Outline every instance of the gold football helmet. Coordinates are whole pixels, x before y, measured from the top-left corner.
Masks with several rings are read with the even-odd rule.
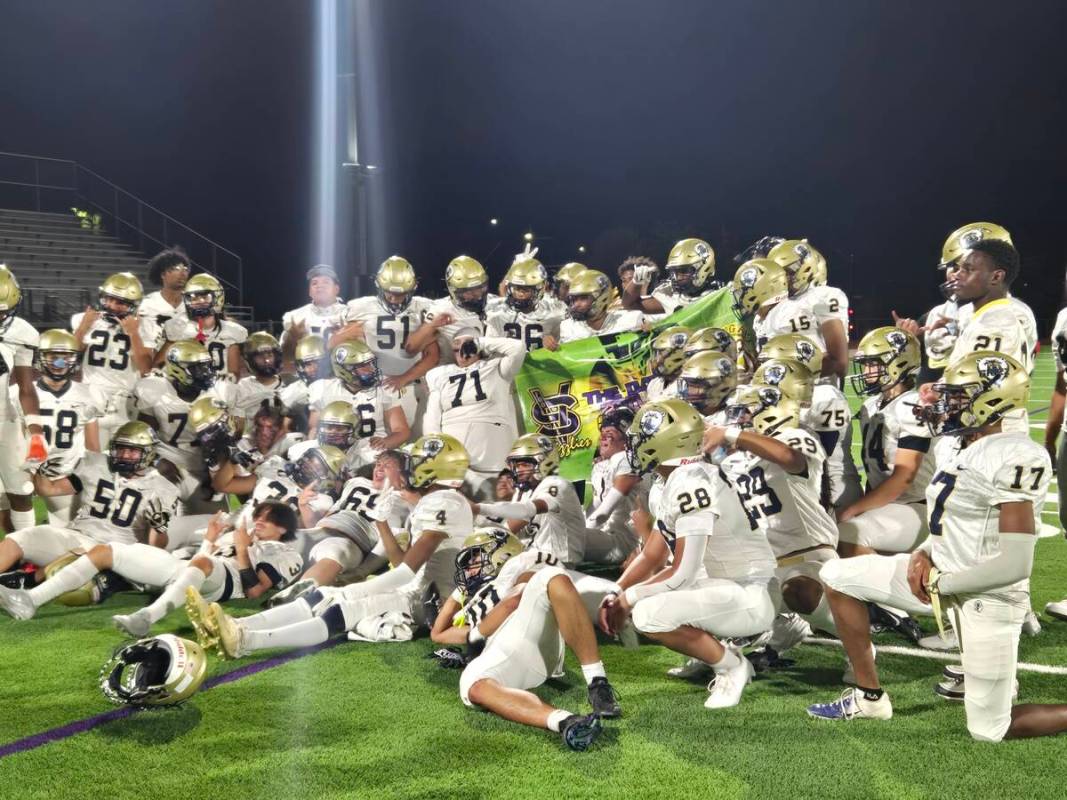
[[[6,264],[0,263],[0,333],[4,332],[10,325],[21,305],[22,299],[21,289],[17,280]]]
[[[692,296],[698,295],[709,287],[715,272],[715,252],[708,243],[700,239],[691,238],[678,241],[669,252],[665,268],[672,287],[676,293]]]
[[[795,427],[799,425],[800,415],[800,404],[795,400],[785,396],[779,387],[753,383],[738,388],[732,397],[728,399],[726,409],[727,424],[753,429],[758,433],[770,436],[784,427]]]
[[[684,351],[691,335],[691,330],[683,326],[673,326],[665,329],[653,338],[650,350],[649,365],[650,373],[666,380],[672,380],[681,368],[686,356]]]
[[[290,478],[303,489],[314,484],[317,491],[329,494],[336,494],[347,478],[346,457],[344,452],[333,446],[319,444],[306,450],[294,461],[286,464],[285,469]]]
[[[261,331],[251,334],[242,346],[242,353],[244,361],[251,373],[261,377],[272,377],[280,373],[282,362],[282,351],[278,340],[269,333]]]
[[[661,465],[676,465],[699,458],[704,430],[704,421],[698,410],[684,400],[673,398],[646,403],[637,412],[627,432],[627,455],[631,468],[641,475],[648,474]]]
[[[761,362],[753,376],[751,383],[772,386],[781,390],[784,396],[802,406],[808,406],[811,402],[816,378],[805,365],[797,361],[772,359]]]
[[[122,425],[112,437],[109,447],[108,459],[109,469],[114,473],[126,476],[135,474],[151,468],[157,460],[158,439],[154,430],[142,421],[131,421]],[[136,450],[140,452],[136,459],[121,457],[120,450]]]
[[[38,371],[57,381],[69,378],[76,374],[81,365],[82,355],[77,339],[70,332],[59,329],[51,329],[41,333],[36,358],[36,367]]]
[[[238,437],[235,421],[221,401],[211,396],[201,396],[190,405],[187,418],[187,424],[194,434],[194,440],[205,452],[214,450],[218,446],[231,446]]]
[[[519,256],[507,271],[504,279],[507,305],[518,312],[527,313],[534,311],[543,298],[547,273],[541,262],[531,257]]]
[[[329,445],[346,451],[355,444],[357,437],[357,432],[360,421],[351,404],[343,400],[332,402],[325,406],[318,418],[317,427],[317,440],[322,445]]]
[[[543,434],[531,433],[519,437],[514,443],[505,460],[506,465],[515,477],[516,486],[521,489],[530,489],[537,485],[540,481],[557,472],[561,458],[553,439]],[[533,463],[533,470],[522,478],[517,467],[523,463]]]
[[[957,262],[976,243],[983,240],[994,239],[1013,244],[1010,234],[1007,230],[998,224],[987,222],[975,222],[961,227],[952,232],[945,241],[943,245],[939,268],[944,268]]]
[[[921,365],[921,348],[917,339],[911,334],[892,326],[883,326],[868,332],[861,340],[853,357],[854,374],[849,377],[854,391],[859,395],[870,395],[879,394],[899,384],[913,379]]]
[[[741,265],[735,274],[732,284],[732,289],[734,300],[733,308],[739,319],[751,316],[763,307],[780,302],[788,297],[788,277],[783,267],[768,259],[754,259]]]
[[[103,599],[97,575],[81,586],[57,597],[55,601],[65,606],[72,607],[81,607],[98,604]],[[80,555],[73,552],[67,552],[44,567],[45,580],[52,579],[63,569],[69,566],[79,559]]]
[[[402,469],[409,486],[414,489],[421,489],[436,483],[459,486],[463,481],[469,466],[469,455],[461,443],[452,436],[441,433],[425,435],[401,448],[403,459]]]
[[[399,314],[406,310],[410,304],[418,285],[416,273],[408,260],[397,255],[393,255],[385,260],[380,266],[375,278],[378,298],[384,307],[394,314]],[[400,301],[395,300],[396,295],[401,297]],[[386,295],[391,295],[395,298],[391,300]]]
[[[447,265],[445,275],[447,289],[453,302],[458,307],[479,314],[484,312],[488,291],[488,275],[483,266],[472,257],[462,255],[455,258]]]
[[[579,321],[596,320],[605,315],[611,302],[613,286],[607,275],[597,270],[585,269],[570,279],[567,300],[568,312],[571,318]]]
[[[337,378],[351,391],[356,392],[378,386],[381,381],[381,375],[376,356],[364,342],[359,340],[350,340],[341,344],[332,351],[330,358],[333,374]]]
[[[557,285],[564,284],[569,284],[580,273],[590,268],[578,262],[568,262],[561,267],[555,274],[555,281]]]
[[[684,362],[677,383],[679,397],[694,406],[703,415],[715,413],[737,386],[737,371],[735,359],[726,353],[708,350],[694,354]]]
[[[194,392],[198,394],[212,387],[215,380],[215,371],[210,354],[204,345],[194,339],[177,341],[166,351],[162,371],[176,389],[187,393]]]
[[[113,654],[101,671],[101,687],[105,697],[113,703],[137,706],[170,706],[179,704],[194,694],[204,681],[207,669],[207,659],[201,647],[195,642],[169,634],[162,634],[122,646]]]
[[[715,327],[706,327],[695,330],[689,337],[684,348],[684,358],[688,359],[701,352],[717,352],[726,354],[730,359],[736,362],[737,356],[737,343],[731,334],[723,328]]]
[[[932,409],[933,422],[928,422],[932,435],[966,435],[1003,418],[1007,412],[1020,408],[1025,409],[1029,400],[1030,380],[1025,368],[1013,358],[994,351],[977,351],[969,354],[958,363],[947,368],[933,388],[940,394]]]
[[[113,273],[106,278],[99,288],[98,301],[98,309],[106,316],[120,319],[134,312],[143,298],[143,288],[139,279],[130,272]],[[107,298],[119,304],[117,308],[109,307],[104,303]]]
[[[822,255],[806,240],[791,239],[783,241],[768,252],[767,258],[782,266],[787,272],[790,294],[794,296],[801,294],[811,286],[817,265],[821,261],[825,262]]]
[[[814,375],[821,375],[823,356],[822,352],[811,339],[801,334],[791,333],[785,333],[770,338],[759,351],[758,360],[762,362],[768,360],[791,360],[800,362]]]
[[[463,547],[455,557],[455,583],[468,598],[480,589],[484,584],[497,576],[505,562],[523,551],[522,543],[508,530],[499,526],[479,527],[463,541]]]
[[[323,376],[323,363],[326,359],[327,353],[326,344],[324,338],[316,333],[302,337],[296,344],[294,355],[296,371],[301,380],[308,384]]]
[[[223,313],[225,304],[225,293],[222,285],[217,278],[207,273],[199,273],[189,278],[183,289],[183,297],[187,315],[190,320],[209,316],[218,316]]]

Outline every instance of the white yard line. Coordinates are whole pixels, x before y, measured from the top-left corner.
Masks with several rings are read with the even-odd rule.
[[[961,655],[957,652],[945,652],[902,646],[880,644],[876,646],[879,654],[903,655],[945,662],[959,662]],[[1018,662],[1017,666],[1019,670],[1044,674],[1061,675],[1067,675],[1067,667],[1025,662]],[[812,644],[824,646],[843,647],[839,640],[820,637],[808,637],[803,641],[807,644]]]

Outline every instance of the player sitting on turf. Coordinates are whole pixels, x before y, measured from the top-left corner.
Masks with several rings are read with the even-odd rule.
[[[410,638],[411,630],[423,621],[423,598],[434,589],[442,596],[454,589],[454,558],[474,526],[470,502],[452,486],[461,484],[469,463],[466,452],[456,440],[443,434],[425,435],[404,448],[404,481],[421,496],[409,519],[411,546],[402,552],[387,525],[378,527],[393,569],[365,582],[341,588],[321,587],[298,598],[294,601],[242,619],[231,619],[215,604],[209,608],[191,591],[188,610],[203,640],[218,640],[223,656],[234,659],[259,650],[277,647],[303,647],[319,644],[353,629],[367,638]],[[389,513],[388,504],[381,503],[374,516],[385,520]],[[382,635],[380,622],[386,622],[391,630]],[[369,626],[357,627],[366,619]]]
[[[1067,705],[1012,705],[1019,636],[1030,606],[1029,587],[1037,530],[1052,471],[1049,455],[1025,433],[1003,432],[1004,418],[1014,410],[1027,407],[1030,381],[1022,364],[998,352],[978,351],[949,367],[933,389],[937,401],[923,407],[933,433],[947,437],[938,444],[938,470],[926,490],[930,536],[914,554],[867,555],[825,563],[821,572],[842,642],[853,666],[856,684],[835,701],[808,707],[810,716],[827,720],[890,719],[893,706],[880,684],[870,645],[866,601],[888,603],[921,614],[947,610],[962,646],[962,669],[967,728],[973,738],[984,741],[1055,734],[1067,730]]]
[[[737,646],[722,643],[719,639],[753,636],[770,629],[776,611],[767,586],[775,572],[775,560],[763,531],[750,525],[734,491],[700,456],[705,423],[698,410],[680,399],[651,402],[641,407],[627,433],[627,456],[642,475],[655,471],[661,481],[650,498],[650,511],[656,516],[657,528],[674,557],[668,567],[666,548],[658,548],[661,555],[655,574],[642,580],[639,567],[629,571],[618,581],[622,592],[606,598],[601,618],[607,632],[615,631],[631,613],[637,630],[668,647],[710,665],[716,674],[704,706],[710,709],[736,706],[754,671]]]
[[[584,750],[600,735],[600,717],[617,717],[622,714],[600,658],[595,634],[584,603],[567,572],[552,563],[555,559],[532,550],[518,555],[522,545],[504,529],[480,529],[468,539],[456,559],[456,592],[449,598],[434,623],[433,639],[444,644],[485,644],[481,654],[466,664],[460,679],[460,697],[467,706],[478,706],[515,722],[558,732],[569,749]],[[583,717],[547,704],[529,691],[562,671],[564,642],[573,650],[582,668],[594,713]]]

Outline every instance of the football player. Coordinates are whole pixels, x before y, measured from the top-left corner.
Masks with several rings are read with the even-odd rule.
[[[167,542],[167,526],[178,505],[178,489],[154,467],[158,442],[154,431],[143,422],[133,421],[125,424],[115,433],[107,455],[87,451],[70,476],[50,479],[38,472],[34,476],[35,490],[42,497],[79,493],[81,501],[78,511],[68,527],[36,526],[12,533],[0,542],[0,573],[9,570],[21,560],[43,567],[69,551],[110,542],[132,544],[140,540],[164,549]]]
[[[652,339],[648,364],[652,377],[645,389],[647,401],[676,397],[676,380],[686,357],[684,350],[692,331],[684,326],[672,326],[662,331]]]
[[[219,280],[208,273],[200,273],[190,278],[182,291],[187,317],[175,317],[163,325],[161,340],[157,342],[155,364],[162,364],[168,350],[175,342],[195,339],[207,348],[218,376],[236,380],[241,373],[241,357],[240,346],[248,337],[248,331],[242,326],[225,318],[225,292]]]
[[[299,380],[290,383],[283,387],[279,395],[283,405],[291,415],[307,417],[310,385],[320,378],[327,377],[330,369],[327,356],[328,352],[325,341],[320,335],[311,334],[299,340],[296,344],[294,354],[295,371]]]
[[[865,399],[860,410],[862,453],[868,490],[860,499],[838,512],[839,552],[846,557],[876,552],[887,553],[912,552],[927,536],[925,493],[935,467],[929,429],[917,419],[914,412],[919,400],[914,384],[921,360],[918,340],[910,334],[894,327],[881,327],[870,331],[860,342],[854,355],[855,373],[852,377],[853,390]]]
[[[144,341],[140,324],[135,312],[144,294],[140,281],[130,273],[117,273],[108,277],[99,288],[98,306],[72,316],[71,327],[85,354],[82,367],[82,380],[93,386],[108,398],[107,414],[99,420],[101,446],[106,447],[112,433],[133,416],[132,401],[135,384],[151,367],[151,342]]]
[[[762,348],[772,337],[785,333],[800,333],[811,339],[819,350],[825,354],[825,347],[814,312],[808,303],[792,299],[789,295],[788,274],[784,268],[770,259],[754,259],[741,265],[735,274],[732,285],[735,313],[739,319],[751,318],[751,323],[756,337],[757,349]],[[827,373],[827,364],[823,363],[823,374]]]
[[[38,376],[36,388],[43,433],[50,450],[48,459],[40,467],[48,477],[65,477],[73,471],[86,450],[100,452],[98,420],[105,412],[108,400],[90,384],[74,380],[79,372],[83,355],[74,336],[67,331],[52,329],[41,334],[35,365]],[[71,496],[46,498],[50,524],[62,526],[69,523],[73,500]]]
[[[182,292],[191,272],[191,262],[184,250],[179,245],[160,252],[148,262],[148,277],[151,284],[160,287],[158,291],[145,295],[137,308],[137,314],[141,321],[142,339],[147,346],[154,346],[158,340],[163,325],[173,317],[186,315]]]
[[[978,741],[997,742],[1009,738],[1049,735],[1067,730],[1067,705],[1012,705],[1020,631],[1030,606],[1029,582],[1038,527],[1052,469],[1049,455],[1025,433],[1004,432],[1004,418],[1010,410],[1027,406],[1030,382],[1023,364],[999,352],[977,351],[949,367],[934,389],[936,401],[925,409],[933,434],[947,437],[939,443],[938,470],[926,490],[930,536],[914,554],[868,555],[827,563],[821,570],[839,633],[855,672],[856,684],[835,701],[808,707],[809,715],[828,720],[890,719],[893,705],[880,684],[871,648],[865,600],[886,603],[917,613],[947,612],[963,644],[964,701],[968,733]]]
[[[279,374],[282,367],[282,349],[277,339],[269,333],[260,331],[251,334],[242,346],[243,360],[249,374],[239,380],[235,386],[234,406],[238,414],[249,421],[264,402],[270,404],[281,403],[285,387],[284,382]]]
[[[848,299],[842,290],[824,284],[818,285],[814,282],[817,274],[825,274],[825,257],[805,240],[784,240],[769,251],[767,257],[784,268],[787,273],[790,298],[808,304],[813,312],[825,353],[823,365],[823,375],[843,378],[848,368]]]
[[[515,440],[506,458],[507,467],[515,477],[516,493],[512,501],[475,504],[475,513],[491,518],[505,519],[514,533],[527,528],[530,547],[553,556],[566,566],[574,566],[583,560],[585,552],[585,520],[581,503],[571,482],[556,474],[560,460],[560,453],[550,437],[534,433],[521,436]]]
[[[737,374],[736,363],[728,353],[709,350],[698,352],[687,358],[679,374],[676,388],[679,398],[690,404],[710,423],[721,424],[725,422],[724,411],[727,400],[737,386]]]
[[[415,295],[418,284],[414,269],[406,259],[393,255],[381,264],[375,278],[377,296],[356,298],[347,304],[345,327],[330,339],[331,348],[354,338],[362,339],[376,356],[384,377],[383,384],[397,394],[409,426],[413,431],[420,424],[427,392],[423,379],[426,373],[440,362],[440,351],[436,339],[432,339],[420,352],[407,350],[410,336],[424,325],[425,314],[431,303],[429,299]]]
[[[613,287],[608,276],[601,272],[587,269],[576,274],[570,281],[567,299],[568,314],[560,325],[560,344],[599,335],[622,331],[636,331],[642,329],[647,317],[639,310],[610,310],[610,306]]]
[[[738,350],[736,341],[732,335],[723,328],[715,327],[707,327],[694,330],[687,340],[683,351],[686,360],[701,352],[716,352],[725,354],[733,363],[737,363]]]
[[[489,492],[488,487],[504,464],[510,444],[516,439],[517,431],[513,384],[526,356],[526,346],[516,339],[477,336],[477,330],[468,328],[458,331],[450,344],[451,362],[434,368],[427,376],[429,394],[423,426],[426,432],[444,432],[456,438],[469,454],[476,492],[482,494]]]
[[[353,340],[343,343],[330,353],[330,362],[334,377],[318,380],[309,387],[309,435],[314,437],[320,414],[327,405],[338,400],[349,403],[359,417],[358,441],[352,463],[361,466],[372,464],[378,451],[396,448],[410,438],[410,429],[396,393],[385,387],[376,357],[364,342]]]
[[[340,285],[336,271],[328,265],[320,264],[310,268],[306,274],[310,303],[285,313],[282,320],[282,328],[281,345],[287,357],[291,357],[295,346],[304,336],[313,335],[323,336],[324,340],[329,338],[330,332],[335,331],[343,325],[346,309],[345,303],[339,299]]]
[[[558,269],[555,274],[553,279],[554,287],[554,297],[566,307],[569,294],[569,288],[570,284],[578,274],[589,269],[586,265],[576,262],[568,262]]]
[[[658,530],[674,557],[667,567],[665,555],[655,574],[640,582],[625,574],[618,585],[622,591],[606,600],[603,618],[608,631],[613,631],[631,613],[637,630],[670,648],[710,665],[716,674],[704,707],[711,709],[735,706],[755,671],[736,645],[725,644],[719,639],[758,635],[770,628],[776,611],[767,586],[775,573],[775,560],[763,532],[751,529],[732,489],[700,458],[704,428],[703,416],[692,406],[678,398],[644,404],[627,432],[627,456],[641,474],[656,472],[664,480],[648,510],[656,516]]]
[[[502,301],[492,304],[487,315],[487,336],[516,339],[523,343],[528,352],[544,347],[555,350],[558,345],[560,324],[566,312],[566,305],[544,293],[548,278],[547,273],[540,261],[519,255],[504,277],[504,295]]]
[[[1045,430],[1045,445],[1056,467],[1057,474],[1067,477],[1067,434],[1057,443],[1061,432],[1067,428],[1064,411],[1067,398],[1067,333],[1067,309],[1061,309],[1056,318],[1050,339],[1055,361],[1056,373]],[[1061,527],[1067,532],[1067,479],[1062,490],[1057,487],[1059,499],[1058,511]]]
[[[626,455],[626,431],[633,419],[633,411],[624,405],[603,410],[598,421],[599,427],[598,458],[593,465],[590,481],[593,493],[590,509],[586,516],[586,527],[584,561],[605,564],[621,564],[637,547],[638,541],[630,522],[630,513],[647,493],[640,475],[636,474]]]
[[[670,314],[720,287],[714,279],[715,269],[715,254],[710,245],[703,240],[690,238],[679,241],[671,248],[666,265],[667,280],[656,287],[650,296],[642,296],[655,272],[647,267],[636,268],[633,281],[623,289],[622,303],[625,309],[639,310],[649,314]]]
[[[452,360],[451,342],[459,330],[473,328],[483,336],[486,328],[485,316],[488,297],[488,274],[478,261],[468,256],[462,255],[453,259],[446,268],[445,278],[449,296],[432,302],[425,312],[425,324],[409,336],[406,351],[412,355],[420,354],[436,338],[439,350],[439,364],[449,364]]]
[[[405,482],[421,496],[409,519],[411,545],[406,551],[401,550],[388,525],[377,526],[393,569],[373,579],[341,588],[321,587],[283,605],[239,620],[228,617],[215,603],[208,609],[194,596],[187,606],[198,628],[198,634],[207,640],[217,637],[223,655],[231,659],[272,647],[302,647],[314,645],[357,628],[365,619],[373,622],[382,615],[408,615],[414,625],[424,622],[423,598],[433,585],[442,596],[454,590],[455,557],[473,528],[473,518],[469,501],[452,487],[461,484],[468,465],[468,457],[458,441],[444,434],[426,435],[403,448]],[[373,635],[374,623],[366,632]]]

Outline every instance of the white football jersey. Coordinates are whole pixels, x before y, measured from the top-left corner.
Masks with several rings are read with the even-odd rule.
[[[811,286],[804,292],[796,297],[808,302],[820,326],[828,321],[835,320],[841,323],[847,336],[849,321],[849,302],[846,294],[839,288],[826,285],[820,286]]]
[[[810,406],[802,411],[801,422],[803,427],[816,433],[827,455],[825,469],[830,482],[830,502],[835,504],[846,492],[850,484],[859,486],[860,478],[852,457],[850,431],[852,415],[847,399],[843,392],[831,383],[817,383],[814,388]]]
[[[877,488],[892,474],[898,447],[924,453],[919,470],[912,483],[895,502],[911,503],[923,500],[927,487],[935,469],[935,457],[929,428],[917,420],[913,412],[919,401],[918,391],[908,391],[897,396],[883,406],[881,397],[876,395],[866,399],[860,410],[860,421],[862,440],[862,456],[869,489]]]
[[[590,480],[593,491],[591,508],[596,508],[613,486],[616,478],[635,474],[624,451],[615,454],[608,458],[599,460],[593,463]],[[647,494],[646,483],[642,481],[633,488],[615,507],[602,528],[614,534],[632,535],[632,527],[630,523],[630,515],[641,497]]]
[[[103,416],[106,410],[107,398],[97,389],[89,384],[71,381],[64,388],[57,391],[50,388],[41,379],[36,384],[39,412],[42,422],[42,431],[50,450],[46,464],[50,474],[57,476],[70,475],[85,452],[85,439],[84,432],[86,424]]]
[[[272,582],[272,588],[281,590],[301,574],[303,567],[303,558],[294,543],[270,540],[259,540],[254,538],[248,549],[248,557],[253,569],[268,576]],[[240,579],[240,568],[237,562],[237,554],[232,532],[221,536],[216,544],[216,549],[211,555],[222,560],[228,575],[222,595],[217,602],[246,597]]]
[[[522,342],[528,352],[543,347],[543,338],[547,335],[559,340],[560,336],[560,325],[566,314],[566,307],[556,299],[545,296],[530,313],[516,311],[504,301],[496,304],[487,313],[487,336],[514,339]]]
[[[1032,360],[1038,341],[1038,336],[1036,320],[1032,309],[1022,300],[1009,294],[1006,298],[1012,311],[1023,330],[1023,334]],[[968,303],[959,308],[958,317],[959,325],[962,330],[974,316],[974,308],[972,303]]]
[[[359,418],[359,425],[357,431],[358,441],[352,449],[358,457],[366,463],[373,460],[376,454],[369,442],[371,437],[383,437],[389,434],[385,419],[386,412],[399,405],[400,401],[396,393],[380,385],[354,393],[348,391],[342,381],[335,377],[313,382],[309,388],[309,409],[321,413],[324,408],[332,402],[343,401],[349,403]]]
[[[1064,375],[1067,370],[1067,307],[1058,312],[1050,339],[1051,346],[1053,351],[1057,374]],[[1064,416],[1063,430],[1067,430],[1067,415]]]
[[[774,573],[775,561],[764,532],[749,525],[746,514],[732,488],[714,466],[700,462],[679,466],[673,470],[659,490],[654,504],[650,504],[650,512],[654,514],[657,528],[674,552],[676,539],[691,536],[708,536],[702,571],[697,578],[712,577],[745,582],[766,582]]]
[[[807,469],[799,474],[789,473],[781,467],[746,451],[737,451],[727,456],[720,465],[721,473],[737,493],[748,516],[751,529],[763,528],[774,553],[779,558],[797,551],[821,545],[837,546],[837,527],[820,502],[823,470],[826,458],[823,448],[814,434],[798,428],[783,428],[772,436],[805,456]]]
[[[109,395],[114,392],[132,393],[135,384],[142,375],[134,363],[131,340],[117,321],[112,322],[102,315],[88,329],[83,337],[84,351],[81,370],[82,380],[95,386]],[[72,330],[77,330],[85,313],[78,313],[71,317]],[[146,347],[152,348],[152,340],[144,341],[145,329],[142,321],[141,326],[141,338]]]
[[[364,553],[369,553],[379,543],[379,534],[374,520],[369,517],[368,512],[375,508],[384,488],[376,488],[371,480],[363,477],[356,477],[346,482],[339,496],[319,523],[320,527],[340,532],[357,544]],[[393,531],[398,532],[404,528],[414,507],[396,495],[390,507],[390,514],[387,521]]]
[[[931,367],[941,368],[946,365],[959,333],[959,305],[955,299],[949,299],[931,309],[926,316],[926,327],[944,320],[944,324],[935,329],[924,332],[923,337],[923,344]]]
[[[301,410],[306,410],[309,403],[309,386],[302,380],[297,380],[283,386],[280,391],[278,396],[283,405],[288,411]]]
[[[938,470],[926,489],[928,522],[933,545],[932,560],[939,570],[949,573],[961,571],[992,558],[999,552],[999,505],[1003,503],[1032,502],[1035,531],[1040,529],[1042,510],[1052,475],[1052,464],[1047,451],[1023,433],[1000,433],[982,437],[961,450],[956,437],[942,437],[937,446]],[[1023,599],[1030,588],[1028,578],[990,593],[1010,600]]]
[[[175,516],[179,508],[179,489],[153,467],[142,475],[124,476],[111,472],[106,455],[90,451],[86,453],[68,479],[80,494],[81,502],[76,515],[70,524],[71,528],[100,542],[134,543],[147,538],[148,528],[142,517],[148,501],[159,502],[164,510]]]
[[[515,498],[518,502],[552,498],[560,502],[559,512],[547,512],[535,515],[526,527],[530,537],[530,547],[550,554],[566,564],[578,564],[584,556],[585,546],[585,519],[581,503],[573,486],[569,481],[557,475],[545,477],[532,491],[517,491]]]
[[[296,324],[303,323],[305,327],[305,335],[313,335],[327,336],[329,331],[334,331],[343,325],[345,320],[346,306],[344,302],[338,300],[328,306],[320,307],[310,303],[284,313],[282,320],[283,333],[287,335]]]
[[[19,411],[11,401],[7,387],[16,385],[11,380],[11,373],[15,367],[32,367],[39,340],[39,334],[30,324],[20,317],[14,317],[0,335],[0,421],[16,419]]]
[[[948,360],[948,365],[955,365],[972,352],[984,350],[991,350],[1006,354],[1020,362],[1029,373],[1033,370],[1033,352],[1035,343],[1021,321],[1011,300],[1007,298],[988,303],[968,317],[961,308],[959,335]]]
[[[428,561],[420,568],[411,584],[405,588],[417,593],[419,597],[433,584],[442,597],[449,595],[455,588],[455,560],[465,540],[473,531],[473,515],[467,499],[456,490],[435,490],[421,498],[407,520],[413,546],[426,531],[443,532],[447,538],[440,542]]]
[[[505,424],[513,427],[515,418],[513,384],[525,358],[526,349],[523,343],[512,339],[483,337],[477,340],[479,348],[486,355],[482,359],[466,367],[450,364],[435,367],[427,373],[426,379],[430,396],[423,428],[428,431],[446,431],[449,427],[473,422]]]
[[[802,296],[797,298],[787,298],[776,304],[761,318],[758,314],[753,318],[752,325],[757,343],[757,349],[761,349],[767,341],[780,334],[799,333],[810,339],[820,351],[825,352],[826,348],[819,326],[819,321],[812,307],[812,299]]]
[[[250,423],[255,414],[264,402],[271,404],[277,401],[287,408],[283,399],[286,387],[285,383],[280,376],[276,376],[264,385],[255,375],[248,375],[238,380],[235,386],[233,405],[235,412],[246,420],[246,426]],[[297,381],[303,386],[303,382]]]
[[[377,358],[380,371],[387,376],[399,376],[409,369],[420,359],[421,354],[409,355],[404,348],[410,336],[424,324],[425,315],[432,301],[422,296],[414,296],[407,308],[399,314],[394,314],[375,296],[366,296],[349,301],[345,314],[345,323],[360,321],[363,325],[363,340]]]
[[[285,458],[276,455],[268,458],[254,468],[257,481],[251,497],[240,509],[238,526],[242,521],[251,530],[254,510],[258,504],[268,500],[286,503],[299,513],[298,502],[302,490],[285,471],[289,462]],[[309,505],[313,510],[324,513],[332,506],[334,499],[329,494],[317,493]]]
[[[163,325],[171,319],[177,317],[186,317],[186,311],[184,303],[181,299],[176,306],[172,306],[163,296],[160,290],[145,296],[138,306],[136,313],[140,321],[140,325],[143,341],[147,347],[153,347],[159,339]]]
[[[676,292],[668,279],[657,285],[650,296],[659,302],[663,308],[663,314],[671,314],[681,308],[685,307],[717,290],[709,289],[697,295],[690,295]]]
[[[595,330],[585,321],[576,320],[568,316],[562,320],[560,327],[560,342],[565,343],[601,335],[620,332],[639,332],[646,321],[659,318],[656,316],[649,316],[638,310],[608,310],[603,324],[599,330]]]
[[[156,428],[160,442],[158,448],[160,456],[195,475],[206,475],[206,469],[198,447],[194,444],[195,432],[187,426],[189,410],[194,401],[204,396],[210,396],[222,406],[228,408],[232,407],[234,398],[234,384],[224,381],[218,382],[208,390],[192,400],[183,400],[177,393],[169,379],[159,372],[153,372],[136,382],[134,395],[138,412],[156,420]]]
[[[429,322],[441,314],[447,314],[454,320],[449,324],[438,328],[436,332],[437,342],[440,349],[440,365],[455,363],[450,345],[457,333],[464,329],[471,328],[477,330],[481,336],[486,333],[486,322],[484,317],[455,305],[449,296],[431,302],[425,309],[424,321]]]
[[[457,587],[450,597],[463,606],[453,617],[452,624],[456,626],[468,625],[472,627],[478,625],[499,601],[510,592],[518,578],[527,572],[536,572],[547,567],[560,566],[559,560],[553,555],[537,550],[527,549],[507,560],[493,580],[483,586],[468,599],[462,589]]]
[[[243,344],[248,338],[248,331],[240,324],[224,319],[216,319],[216,325],[212,328],[203,330],[204,344],[211,356],[214,368],[219,375],[230,374],[227,365],[226,352],[229,346]],[[182,317],[177,317],[164,324],[162,331],[162,340],[157,344],[156,351],[160,350],[166,342],[171,342],[197,339],[199,331],[198,322]]]

